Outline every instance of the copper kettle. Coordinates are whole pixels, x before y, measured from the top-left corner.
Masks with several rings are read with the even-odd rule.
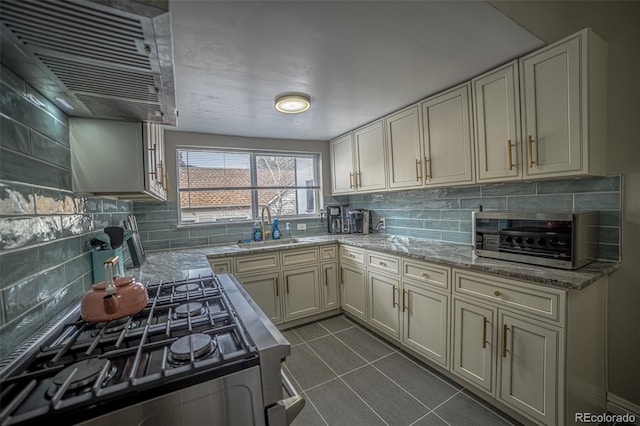
[[[119,277],[113,273],[118,264],[119,256],[113,256],[105,260],[104,264],[105,270],[105,281],[103,281],[93,284],[92,289],[85,294],[81,302],[81,315],[83,320],[89,322],[104,322],[118,319],[138,313],[148,304],[148,295],[146,289],[142,283],[138,282],[132,277]]]

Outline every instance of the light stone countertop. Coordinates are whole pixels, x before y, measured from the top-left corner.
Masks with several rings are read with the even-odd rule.
[[[125,274],[134,276],[142,282],[154,282],[162,280],[184,279],[191,270],[209,267],[208,258],[221,258],[241,255],[256,254],[276,250],[287,250],[335,243],[339,243],[412,258],[446,266],[458,267],[470,270],[524,280],[548,286],[570,289],[581,289],[618,269],[621,265],[616,262],[597,261],[573,271],[477,257],[473,253],[472,246],[411,237],[380,234],[368,235],[325,235],[297,238],[291,243],[261,243],[213,245],[201,248],[148,252],[146,261],[141,268],[128,268]]]

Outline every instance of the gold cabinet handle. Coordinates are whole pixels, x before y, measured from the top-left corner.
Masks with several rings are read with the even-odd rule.
[[[503,358],[506,358],[506,355],[508,351],[507,346],[507,337],[508,327],[505,323],[503,326],[503,347],[502,354]]]
[[[385,262],[381,261],[379,263],[380,266],[386,267],[387,265]]]
[[[405,296],[408,291],[403,289],[402,294],[402,310],[404,313],[407,308],[406,305],[406,301]]]
[[[328,286],[328,268],[325,268],[324,272],[325,278],[324,283],[325,281],[325,286]]]
[[[416,181],[419,181],[419,160],[417,159],[415,159],[415,167],[416,177]]]
[[[350,181],[349,185],[350,189],[353,189],[353,174],[351,171],[349,174],[349,183]]]
[[[279,297],[279,288],[278,279],[276,276],[275,281],[276,297]]]
[[[421,274],[422,277],[426,279],[430,278],[429,277],[429,275],[427,274],[428,273],[423,271]]]
[[[163,174],[163,178],[162,185],[166,193],[169,189],[168,180],[168,173],[166,169],[163,164],[163,170],[164,170]]]
[[[484,317],[483,322],[483,329],[482,346],[485,350],[487,341],[486,341],[487,323],[488,321],[486,317]]]
[[[392,291],[392,307],[393,307],[397,306],[396,299],[396,286],[393,286]]]
[[[511,170],[513,169],[512,154],[512,146],[510,138],[507,142],[508,158],[508,169]]]
[[[425,155],[424,160],[425,176],[425,180],[429,179],[429,170],[428,163],[429,161],[427,157]]]
[[[361,176],[360,171],[359,171],[355,173],[355,186],[356,188],[361,187]]]
[[[497,297],[501,296],[501,292],[496,290],[495,292],[494,290],[494,295]]]
[[[344,285],[344,268],[341,268],[341,285]]]
[[[531,168],[533,167],[534,162],[532,159],[532,146],[534,142],[531,135],[529,135],[528,138],[528,167]]]
[[[151,171],[148,173],[152,176],[156,176],[157,175],[156,170],[156,160],[155,156],[156,152],[156,145],[154,142],[153,147],[154,148],[148,148],[149,151],[151,151],[151,160],[150,164],[154,165],[153,166],[153,171]]]
[[[355,255],[351,254],[349,254],[350,259],[351,258],[355,258]]]
[[[286,282],[286,293],[288,294],[290,293],[289,288],[289,281],[288,276],[285,278]]]

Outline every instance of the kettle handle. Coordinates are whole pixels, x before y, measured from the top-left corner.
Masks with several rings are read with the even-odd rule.
[[[112,256],[104,261],[105,281],[105,294],[112,294],[116,293],[116,288],[114,280],[118,273],[114,273],[119,261],[119,256]]]

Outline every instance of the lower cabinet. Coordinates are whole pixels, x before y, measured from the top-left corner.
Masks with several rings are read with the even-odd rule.
[[[561,338],[563,334],[561,330],[538,321],[507,312],[499,311],[500,349],[499,357],[500,383],[499,400],[527,414],[546,425],[555,425],[557,413],[559,367],[558,361]]]
[[[389,276],[382,274],[368,271],[368,280],[369,313],[367,321],[372,326],[384,333],[397,340],[400,340],[401,330],[401,316],[400,305],[398,301],[400,293],[400,278]]]
[[[305,267],[293,269],[287,269],[282,272],[284,289],[284,320],[289,320],[311,315],[322,311],[319,265],[314,265]]]
[[[280,273],[277,271],[264,273],[247,275],[238,275],[237,278],[251,297],[274,324],[277,324],[283,321],[280,299],[279,277]]]
[[[364,267],[356,265],[342,263],[341,268],[342,308],[353,315],[365,321],[367,317],[366,302],[366,275]]]
[[[338,262],[322,263],[322,274],[321,278],[323,281],[322,285],[323,299],[323,311],[340,308],[340,302],[338,290]]]
[[[407,281],[403,281],[403,296],[402,300],[403,320],[403,331],[402,342],[417,352],[431,359],[442,366],[448,367],[449,363],[449,296],[429,289],[423,285],[413,284]]]

